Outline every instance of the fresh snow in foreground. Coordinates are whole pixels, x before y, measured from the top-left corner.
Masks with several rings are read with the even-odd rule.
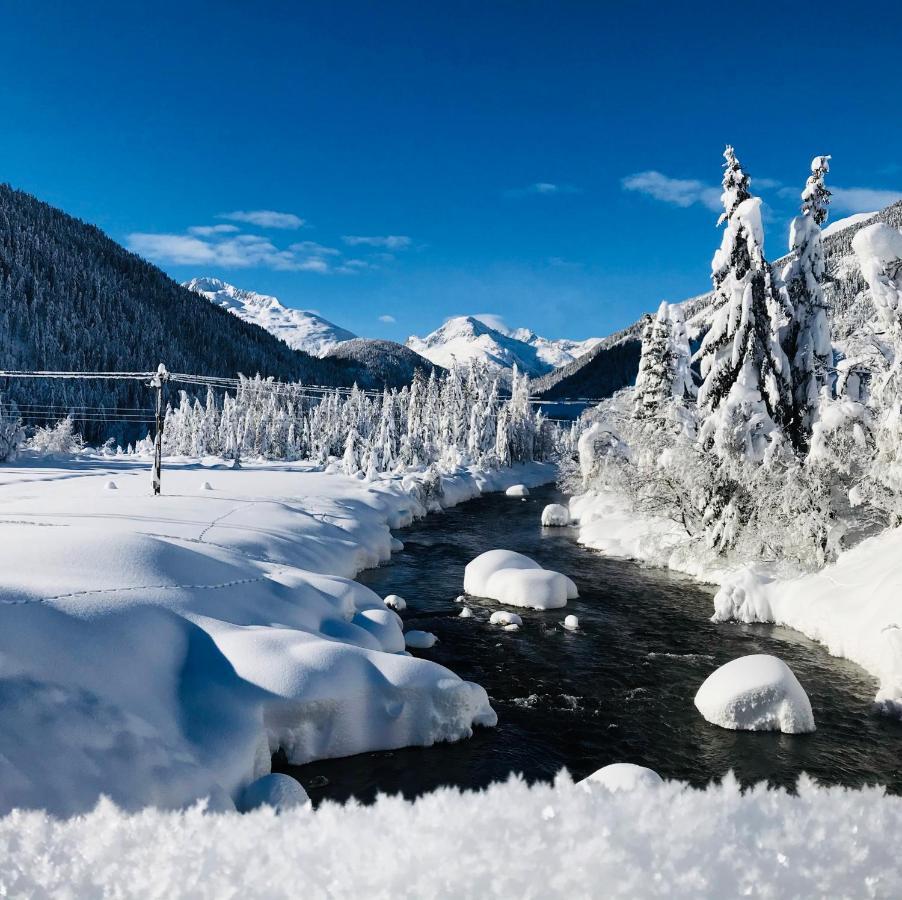
[[[54,461],[28,459],[0,468],[0,814],[14,807],[42,807],[62,816],[87,811],[103,793],[124,807],[178,807],[209,795],[214,808],[230,809],[250,782],[270,771],[270,755],[280,747],[292,763],[468,737],[475,725],[497,722],[485,691],[434,663],[407,655],[399,617],[374,592],[350,579],[362,569],[390,559],[391,531],[425,512],[418,475],[380,478],[372,482],[317,471],[303,464],[245,464],[233,470],[218,460],[164,464],[164,495],[151,497],[149,463],[133,457],[81,456]],[[551,480],[552,467],[534,464],[492,474],[465,471],[443,478],[442,504],[450,505],[517,482]],[[197,491],[203,477],[215,490]],[[102,490],[114,478],[119,490]]]
[[[38,812],[16,813],[0,820],[0,884],[9,896],[210,898],[581,897],[641,898],[832,897],[902,897],[902,870],[898,863],[898,836],[902,830],[902,799],[876,789],[821,788],[803,776],[796,797],[760,786],[742,792],[732,777],[701,792],[673,782],[624,790],[583,789],[561,776],[555,786],[512,781],[469,794],[446,788],[409,803],[400,797],[381,797],[373,806],[323,804],[315,813],[302,807],[277,815],[264,808],[246,815],[148,811],[126,816],[106,801],[88,815],[60,821]]]
[[[469,595],[485,597],[509,605],[543,610],[564,607],[569,599],[575,599],[578,595],[574,581],[560,573],[544,569],[532,559],[517,552],[500,549],[485,552],[470,562],[465,568],[464,589]]]
[[[782,660],[770,655],[756,654],[734,659],[714,671],[699,688],[694,703],[705,719],[714,724],[727,729],[759,731],[776,730],[789,734],[810,732],[816,729],[809,698],[791,670]]]

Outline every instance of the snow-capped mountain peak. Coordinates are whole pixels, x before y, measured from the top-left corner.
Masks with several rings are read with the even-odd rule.
[[[340,342],[356,338],[355,334],[334,324],[314,313],[284,306],[276,297],[238,288],[217,278],[201,277],[185,282],[183,286],[205,297],[213,303],[226,309],[245,321],[258,325],[283,341],[289,346],[316,356],[324,356]]]
[[[471,316],[452,317],[424,338],[412,336],[407,339],[407,346],[433,362],[446,368],[456,365],[467,365],[471,359],[481,361],[494,369],[510,369],[516,364],[521,371],[533,376],[542,375],[559,366],[567,364],[596,344],[599,339],[590,339],[586,341],[554,340],[543,338],[524,328],[509,331],[497,317]]]

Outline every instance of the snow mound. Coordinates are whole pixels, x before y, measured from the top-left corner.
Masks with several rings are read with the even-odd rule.
[[[549,504],[543,510],[541,517],[541,524],[546,527],[553,526],[563,527],[570,525],[570,513],[568,508],[560,504]]]
[[[412,630],[404,633],[404,638],[406,646],[413,649],[429,649],[437,643],[437,639],[435,635],[431,633],[419,630]]]
[[[407,604],[405,599],[398,595],[392,594],[384,597],[384,603],[387,608],[400,612],[407,609]]]
[[[472,610],[468,607],[463,607],[460,612],[458,617],[463,618],[473,618],[474,614]]]
[[[391,552],[399,552],[404,550],[404,543],[400,540],[398,538],[392,537],[391,542]]]
[[[565,617],[563,623],[563,627],[569,630],[573,631],[578,630],[579,626],[579,620],[577,616],[573,615],[569,615]]]
[[[503,626],[503,630],[507,632],[515,632],[519,631],[521,626],[516,623],[512,623]]]
[[[706,720],[721,727],[736,730],[778,730],[784,733],[802,733],[815,731],[815,724],[809,698],[791,670],[781,659],[768,655],[756,654],[735,659],[720,667],[705,680],[695,697],[695,704]]]
[[[521,498],[529,496],[529,490],[524,484],[517,484],[511,486],[506,489],[505,494],[510,497]]]
[[[246,813],[266,805],[281,813],[292,808],[310,805],[310,799],[305,790],[297,780],[287,775],[272,773],[255,780],[244,789],[236,803],[237,811]]]
[[[213,489],[209,481],[203,481],[200,486],[200,490],[205,491],[212,491]]]
[[[118,490],[118,486],[115,481],[109,480],[104,485],[104,489],[112,491]]]
[[[629,763],[614,763],[603,767],[590,775],[580,783],[587,787],[599,785],[612,792],[625,791],[631,791],[637,788],[650,788],[659,786],[663,784],[663,780],[658,773],[647,767]]]
[[[470,562],[465,568],[464,587],[468,594],[485,597],[509,605],[543,610],[564,607],[569,599],[575,599],[579,594],[572,580],[560,573],[544,569],[537,563],[525,555],[502,549],[497,549],[485,552]]]
[[[505,611],[495,611],[490,618],[490,624],[497,625],[515,625],[519,626],[523,624],[521,617],[517,614]]]

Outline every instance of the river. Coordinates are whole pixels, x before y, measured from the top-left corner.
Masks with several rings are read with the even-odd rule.
[[[371,801],[377,793],[402,793],[410,798],[443,785],[477,789],[519,772],[529,780],[550,780],[564,766],[578,779],[613,761],[648,765],[663,776],[701,785],[732,770],[744,785],[762,780],[791,787],[803,771],[824,783],[856,786],[881,782],[893,793],[902,793],[902,722],[872,711],[876,682],[864,671],[790,629],[765,625],[711,624],[712,590],[684,577],[604,557],[577,544],[575,529],[541,529],[540,512],[546,503],[566,501],[553,486],[535,489],[526,501],[492,494],[428,517],[397,533],[406,546],[388,565],[362,573],[358,578],[382,596],[395,592],[408,600],[404,627],[432,631],[440,640],[434,648],[418,653],[485,687],[500,718],[496,729],[478,729],[472,739],[453,744],[375,753],[293,767],[274,759],[274,768],[297,777],[316,803],[326,799]],[[692,702],[699,685],[715,668],[737,656],[768,652],[785,660],[809,694],[818,730],[810,735],[734,732],[706,723]],[[468,600],[477,618],[459,619],[464,566],[481,552],[498,547],[519,551],[575,579],[581,596],[562,611],[519,610],[525,626],[515,634],[487,624],[490,613],[502,607],[490,600]],[[565,614],[578,615],[581,629],[571,633],[561,626]]]

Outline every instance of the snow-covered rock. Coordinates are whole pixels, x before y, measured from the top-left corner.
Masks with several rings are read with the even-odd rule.
[[[407,609],[407,604],[404,598],[396,594],[392,594],[384,597],[384,602],[385,606],[397,612],[403,611]]]
[[[434,634],[420,630],[412,630],[404,633],[404,639],[407,647],[413,649],[429,649],[437,643],[437,638]]]
[[[212,486],[209,481],[203,481],[200,486],[200,490],[205,491],[211,491],[213,490]]]
[[[516,623],[511,623],[503,626],[503,630],[507,632],[515,632],[520,631],[521,625]]]
[[[109,480],[104,485],[105,490],[113,491],[118,490],[118,486],[115,481]]]
[[[560,527],[569,525],[571,521],[569,509],[561,504],[548,504],[543,510],[541,517],[541,524],[546,527],[551,526],[556,526]]]
[[[213,277],[202,277],[185,282],[183,286],[203,296],[211,302],[228,310],[243,320],[259,326],[283,341],[290,347],[318,356],[324,356],[339,342],[356,338],[353,333],[334,324],[312,312],[286,307],[275,297],[244,290]]]
[[[614,763],[603,767],[585,778],[580,784],[589,787],[600,786],[611,792],[630,791],[640,788],[653,788],[663,784],[663,780],[658,773],[647,767],[629,763]]]
[[[579,620],[577,616],[573,615],[569,615],[565,617],[563,623],[563,627],[571,631],[575,631],[579,629]]]
[[[510,486],[505,492],[506,496],[518,498],[521,498],[529,496],[529,490],[524,484],[520,484]]]
[[[405,546],[403,542],[398,538],[392,537],[391,544],[391,549],[392,553],[399,552],[403,551]]]
[[[463,607],[458,615],[459,618],[473,618],[475,613],[467,606]]]
[[[469,595],[485,597],[509,605],[539,609],[551,609],[565,606],[569,599],[574,599],[579,595],[576,586],[572,580],[560,573],[544,569],[537,563],[525,555],[502,549],[484,552],[465,567],[464,588]]]
[[[236,804],[237,811],[247,813],[266,805],[281,813],[292,808],[308,806],[310,802],[309,796],[297,780],[285,774],[271,773],[255,780],[242,791]]]
[[[736,730],[777,730],[787,733],[802,733],[815,731],[814,718],[808,696],[790,669],[781,659],[768,655],[756,654],[735,659],[720,667],[707,678],[696,694],[695,704],[706,720],[721,727]]]
[[[491,614],[490,619],[490,624],[497,625],[517,625],[519,626],[523,624],[522,619],[519,615],[506,611],[496,611]]]

